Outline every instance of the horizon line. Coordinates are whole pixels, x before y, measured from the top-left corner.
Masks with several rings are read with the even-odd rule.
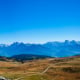
[[[18,43],[31,44],[44,44],[50,42],[61,42],[70,41],[68,42],[74,41],[79,42],[80,40],[65,40],[61,41],[55,40],[56,41],[51,41],[39,42],[29,42],[19,41],[15,41],[8,43],[0,43],[0,44],[5,45],[3,44],[8,45],[10,45],[14,43]]]

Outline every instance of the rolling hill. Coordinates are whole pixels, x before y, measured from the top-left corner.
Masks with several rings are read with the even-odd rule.
[[[77,56],[62,58],[52,58],[42,59],[29,61],[22,64],[23,63],[17,62],[12,62],[0,61],[0,76],[2,76],[8,79],[13,80],[80,80],[80,57],[79,55]]]

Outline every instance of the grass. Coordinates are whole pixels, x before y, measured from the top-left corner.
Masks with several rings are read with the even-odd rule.
[[[14,80],[20,78],[19,80],[50,80],[46,77],[48,76],[37,75],[39,74],[30,75],[28,74],[29,75],[25,74],[3,74],[5,75],[0,75],[6,77],[8,79]]]
[[[0,76],[3,76],[9,79],[13,80],[17,79],[22,80],[80,80],[80,57],[72,57],[74,58],[55,59],[50,59],[38,60],[27,62],[26,62],[23,64],[16,62],[17,63],[11,62],[0,62],[1,63],[0,66]],[[39,74],[44,71],[49,65],[51,67],[43,74]],[[55,63],[59,63],[60,64],[55,64]]]

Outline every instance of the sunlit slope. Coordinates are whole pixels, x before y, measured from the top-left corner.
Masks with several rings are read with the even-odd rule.
[[[46,59],[34,60],[23,63],[23,64],[19,62],[0,62],[1,63],[0,66],[0,75],[5,76],[5,77],[10,79],[13,80],[19,79],[20,80],[80,80],[80,56],[73,56],[75,57],[63,58],[50,58]]]

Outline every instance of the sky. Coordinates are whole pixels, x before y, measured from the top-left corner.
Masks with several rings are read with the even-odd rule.
[[[43,43],[51,41],[58,41],[71,40],[75,40],[80,41],[80,0],[0,0],[0,43],[5,43],[7,44],[15,42],[33,43]]]

